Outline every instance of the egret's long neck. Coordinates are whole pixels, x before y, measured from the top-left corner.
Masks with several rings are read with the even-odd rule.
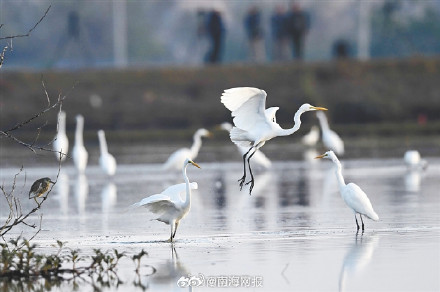
[[[104,133],[100,133],[99,136],[100,150],[102,154],[103,152],[103,154],[108,152],[107,144],[106,141]]]
[[[80,120],[77,120],[77,123],[75,135],[75,141],[76,145],[83,145],[83,131],[84,121],[82,119],[78,119]]]
[[[278,134],[281,136],[286,136],[290,135],[294,133],[300,128],[301,124],[301,120],[300,118],[303,112],[304,111],[298,111],[295,113],[294,120],[294,125],[292,128],[288,129],[282,129],[280,133]]]
[[[59,119],[58,120],[58,132],[61,133],[65,133],[66,131],[66,120],[64,115],[60,115]]]
[[[322,113],[317,115],[321,128],[321,129],[326,130],[330,129],[329,128],[328,121],[324,114],[323,115]]]
[[[191,158],[191,159],[195,159],[196,155],[197,156],[202,144],[202,142],[201,135],[197,133],[193,136],[193,144],[190,149],[192,157]]]
[[[344,178],[342,174],[342,166],[339,160],[335,157],[333,157],[332,160],[335,164],[335,173],[338,181],[339,187],[342,187],[346,185],[345,182]]]
[[[184,208],[190,208],[191,204],[191,189],[189,180],[186,173],[186,169],[188,165],[187,163],[183,168],[182,173],[183,171],[183,175],[186,185],[186,194],[185,201],[183,205]]]

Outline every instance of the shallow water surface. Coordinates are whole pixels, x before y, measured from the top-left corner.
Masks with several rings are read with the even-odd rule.
[[[199,190],[193,191],[191,211],[179,226],[174,245],[167,242],[170,230],[168,225],[152,220],[144,209],[128,210],[128,206],[146,196],[160,192],[169,185],[183,182],[181,172],[162,172],[158,164],[119,164],[116,176],[110,179],[103,175],[97,165],[90,165],[84,175],[77,175],[70,164],[62,168],[58,181],[43,208],[43,229],[34,240],[46,252],[54,251],[52,244],[58,239],[66,241],[69,248],[78,248],[86,254],[97,248],[105,250],[117,249],[132,255],[144,248],[150,255],[143,260],[144,271],[139,281],[151,291],[185,291],[189,290],[224,291],[225,287],[241,291],[438,291],[440,270],[440,159],[429,159],[429,168],[424,171],[408,171],[399,159],[343,160],[345,182],[355,182],[367,193],[381,220],[377,222],[365,219],[366,232],[357,234],[353,213],[346,207],[339,194],[331,161],[291,161],[275,162],[270,170],[255,172],[256,185],[251,197],[246,189],[240,192],[237,180],[242,174],[242,165],[238,162],[217,163],[198,161],[202,168],[187,167],[189,179],[199,183]],[[30,208],[34,202],[27,200],[27,192],[33,180],[45,176],[56,177],[57,168],[43,167],[26,168],[26,183],[22,174],[18,177],[16,194],[22,198],[23,209]],[[141,289],[130,283],[135,279],[133,263],[123,262],[118,273],[127,283],[119,287],[125,291],[137,291]],[[2,168],[0,176],[7,189],[17,168]],[[7,215],[4,205],[0,207],[0,217],[4,220]],[[157,272],[151,275],[147,265],[155,267]],[[189,283],[194,287],[180,288],[177,283],[183,286]],[[84,290],[93,290],[85,284]]]

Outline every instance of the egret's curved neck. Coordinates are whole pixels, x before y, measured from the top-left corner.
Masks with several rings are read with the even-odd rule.
[[[329,128],[328,121],[324,114],[322,113],[317,115],[321,128],[321,129],[326,130],[330,129]]]
[[[77,122],[76,130],[75,135],[75,143],[78,145],[83,145],[83,131],[84,121],[81,119],[80,118]]]
[[[100,150],[102,154],[103,152],[103,154],[108,152],[107,144],[106,142],[105,135],[102,133],[100,133],[99,136]]]
[[[197,155],[201,147],[202,143],[202,139],[200,134],[196,133],[193,137],[193,144],[190,149],[191,155],[192,155],[191,159],[194,159]]]
[[[340,162],[336,157],[332,157],[331,159],[335,164],[336,166],[335,171],[339,186],[340,187],[346,186],[344,178],[342,174],[342,166]]]
[[[186,173],[186,169],[188,165],[187,163],[183,168],[182,173],[183,171],[183,175],[186,185],[186,194],[185,201],[183,205],[184,208],[190,208],[191,202],[191,189],[189,180]]]
[[[288,129],[282,129],[280,133],[279,132],[279,136],[286,136],[290,135],[294,133],[300,128],[301,124],[301,120],[300,118],[303,112],[304,111],[298,111],[295,113],[294,120],[294,125],[292,128]]]

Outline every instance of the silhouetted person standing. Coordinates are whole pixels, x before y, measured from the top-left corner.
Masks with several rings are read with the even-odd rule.
[[[288,59],[288,47],[286,25],[286,13],[285,8],[281,5],[277,5],[273,14],[270,20],[272,40],[273,41],[272,46],[272,61],[283,61]]]
[[[73,10],[68,13],[67,18],[67,23],[66,28],[67,34],[62,34],[53,54],[52,55],[52,60],[49,61],[48,66],[49,67],[56,65],[64,56],[68,56],[63,60],[69,62],[69,66],[72,67],[89,66],[93,65],[93,56],[90,49],[90,44],[87,35],[87,30],[81,30],[81,24],[79,12]]]
[[[216,63],[220,62],[223,41],[224,35],[225,30],[221,14],[218,10],[213,10],[207,14],[207,34],[210,39],[211,43],[211,47],[206,57],[206,63]]]
[[[249,44],[250,54],[250,59],[255,62],[263,62],[265,58],[265,47],[263,35],[263,31],[261,21],[261,12],[256,6],[252,6],[245,17],[244,21],[244,25],[247,35]]]
[[[298,3],[293,3],[291,11],[288,14],[286,18],[286,28],[290,38],[291,38],[293,49],[293,57],[296,59],[303,59],[304,53],[304,45],[305,37],[308,32],[310,24],[310,20],[308,14],[302,10]]]

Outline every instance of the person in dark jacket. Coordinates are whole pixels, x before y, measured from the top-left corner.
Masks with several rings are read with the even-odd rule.
[[[225,30],[223,21],[222,16],[219,10],[214,9],[208,13],[207,17],[206,30],[211,43],[211,47],[207,54],[206,59],[205,57],[207,63],[219,63],[221,59],[221,56]]]
[[[292,42],[293,51],[292,52],[294,58],[299,60],[303,59],[304,55],[304,46],[305,38],[308,32],[310,25],[310,19],[308,13],[302,10],[302,9],[298,3],[293,3],[291,11],[288,14],[286,18],[286,26],[287,32]]]
[[[270,20],[272,41],[272,61],[284,61],[288,59],[288,50],[287,33],[285,25],[286,21],[286,9],[281,5],[277,5],[272,15]]]
[[[265,46],[264,42],[262,24],[261,17],[261,13],[257,6],[252,6],[249,10],[247,14],[244,19],[244,25],[248,39],[250,52],[250,59],[255,62],[260,62],[264,61],[265,57]]]

